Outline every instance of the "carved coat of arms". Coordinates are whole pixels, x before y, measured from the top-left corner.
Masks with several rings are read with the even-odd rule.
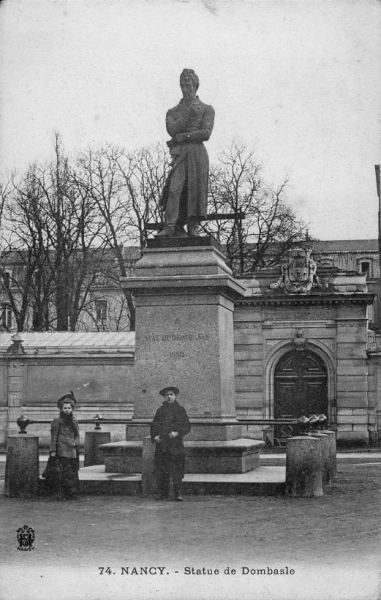
[[[34,549],[33,544],[35,538],[35,534],[34,530],[26,525],[25,525],[17,530],[18,550],[25,551],[29,551]]]
[[[270,286],[273,289],[283,288],[289,293],[306,293],[310,291],[313,286],[318,285],[318,280],[316,274],[316,264],[311,255],[311,250],[298,247],[289,251],[288,257],[284,261],[281,266],[281,276],[279,280]]]

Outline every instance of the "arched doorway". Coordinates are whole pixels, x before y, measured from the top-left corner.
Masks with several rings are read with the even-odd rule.
[[[309,349],[301,350],[294,349],[282,357],[276,366],[274,376],[274,419],[289,418],[295,418],[323,413],[328,416],[327,371],[326,366],[320,357]],[[286,432],[280,431],[277,426],[275,433],[275,438],[284,437]]]

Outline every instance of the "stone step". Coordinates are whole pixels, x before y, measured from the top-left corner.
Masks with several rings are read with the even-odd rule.
[[[184,495],[241,495],[272,496],[284,494],[285,484],[285,467],[271,467],[261,466],[255,470],[246,473],[216,474],[186,474],[183,483],[183,489]],[[132,495],[141,495],[141,474],[106,473],[103,464],[79,469],[80,494],[90,494],[99,495],[103,494]],[[41,493],[47,493],[46,486],[44,480],[40,479]]]
[[[338,463],[345,464],[363,464],[361,463],[381,464],[381,453],[376,451],[374,452],[358,452],[344,453],[338,452],[336,455]],[[265,466],[278,466],[286,464],[286,454],[276,454],[266,453],[261,455],[260,460],[261,464]]]
[[[190,474],[195,473],[199,474],[206,473],[244,473],[256,469],[259,465],[261,452],[265,446],[264,442],[250,439],[241,438],[227,441],[185,441],[186,456],[185,471]],[[142,472],[142,441],[128,441],[106,443],[99,446],[103,454],[104,462],[107,473],[131,473]]]

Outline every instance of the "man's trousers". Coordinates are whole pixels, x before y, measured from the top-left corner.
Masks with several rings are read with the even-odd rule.
[[[169,496],[170,481],[172,480],[173,484],[173,493],[175,497],[180,495],[182,480],[184,475],[185,459],[184,453],[178,454],[172,454],[168,452],[157,451],[155,455],[155,471],[158,493],[159,496],[165,498]]]

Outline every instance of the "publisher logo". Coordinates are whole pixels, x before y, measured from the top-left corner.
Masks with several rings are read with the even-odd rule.
[[[27,525],[22,526],[17,531],[18,550],[23,551],[30,551],[34,549],[33,544],[35,537],[35,533],[33,529]]]

